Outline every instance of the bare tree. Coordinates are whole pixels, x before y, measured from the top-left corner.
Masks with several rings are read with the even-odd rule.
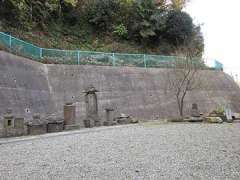
[[[169,63],[170,66],[166,73],[166,89],[165,89],[167,93],[173,93],[173,94],[176,99],[177,104],[179,112],[179,114],[182,118],[184,115],[184,105],[185,105],[184,101],[186,96],[188,92],[192,91],[201,87],[202,82],[201,77],[198,72],[204,67],[204,64],[201,58],[196,58],[195,55],[195,49],[190,45],[188,46],[184,46],[180,48],[177,49],[175,54],[176,58],[173,61]]]

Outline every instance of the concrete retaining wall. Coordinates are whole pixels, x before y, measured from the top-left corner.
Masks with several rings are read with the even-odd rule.
[[[82,93],[85,88],[92,84],[100,91],[98,95],[100,116],[103,118],[105,114],[104,109],[109,106],[117,109],[116,113],[124,113],[140,119],[153,119],[177,116],[177,110],[175,100],[172,95],[165,92],[165,79],[164,73],[168,70],[164,69],[149,69],[130,67],[83,66],[63,65],[45,65],[22,58],[4,52],[0,52],[0,74],[2,78],[0,80],[0,115],[7,107],[11,108],[16,112],[25,116],[29,114],[25,110],[29,109],[31,113],[40,113],[43,115],[55,113],[63,116],[63,105],[67,102],[76,102],[77,108],[77,118],[81,125],[85,115],[84,94]],[[192,103],[198,103],[200,111],[207,112],[215,108],[217,104],[230,103],[235,111],[240,112],[240,89],[229,76],[222,72],[214,71],[205,71],[201,72],[208,81],[207,85],[200,90],[192,92],[186,98],[187,103],[186,111],[190,108]]]
[[[52,96],[49,88],[46,71],[46,66],[36,62],[22,58],[0,51],[0,116],[5,112],[7,108],[12,108],[15,114],[22,115],[28,117],[35,113],[47,114],[55,111],[54,103],[52,100]]]

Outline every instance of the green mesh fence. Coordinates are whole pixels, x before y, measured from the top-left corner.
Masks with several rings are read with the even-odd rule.
[[[23,41],[13,37],[11,39],[11,50],[17,54],[27,56],[25,57],[29,57],[33,59],[40,59],[41,57],[41,48],[40,48],[29,43]]]
[[[4,33],[0,32],[0,43],[3,48],[10,48],[11,47],[10,43],[11,45],[11,36]]]
[[[152,68],[171,67],[176,59],[179,59],[179,57],[171,56],[150,55],[142,54],[131,54],[115,53],[95,52],[89,51],[67,50],[41,48],[32,44],[16,38],[0,31],[0,46],[18,55],[20,55],[45,63],[50,64],[54,64],[87,65],[98,65],[121,66],[130,66],[150,68],[151,66]],[[222,70],[223,66],[220,62],[216,61],[213,68],[217,70]],[[203,62],[198,60],[195,62]]]

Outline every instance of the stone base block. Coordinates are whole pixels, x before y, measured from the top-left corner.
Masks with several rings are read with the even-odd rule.
[[[188,121],[189,122],[203,122],[203,118],[201,117],[190,117]]]
[[[232,120],[226,120],[227,123],[233,123],[234,122],[233,118]]]
[[[48,133],[59,132],[63,131],[64,127],[64,123],[62,122],[58,123],[48,123],[47,127],[47,131]]]
[[[65,131],[75,130],[79,130],[80,129],[80,125],[79,124],[75,124],[73,125],[65,125],[64,128]]]
[[[47,125],[46,124],[43,124],[39,125],[28,125],[28,131],[27,129],[28,135],[38,135],[47,133]]]
[[[177,118],[171,118],[173,119],[168,119],[167,122],[177,123],[180,122],[185,122],[189,120],[190,119]]]
[[[206,117],[205,120],[206,122],[211,123],[223,123],[223,120],[219,117]]]
[[[96,127],[100,127],[101,126],[101,122],[99,121],[95,121],[94,124]]]
[[[102,124],[105,126],[113,126],[114,124],[114,122],[108,121],[106,121]],[[117,123],[115,123],[115,124],[116,124]]]
[[[121,118],[117,120],[117,123],[121,125],[124,124],[130,124],[131,122],[132,121],[128,118]]]
[[[92,125],[90,120],[84,120],[84,124],[85,128],[92,128],[94,126]]]
[[[14,137],[26,135],[26,133],[24,129],[6,128],[8,129],[0,129],[0,137]]]

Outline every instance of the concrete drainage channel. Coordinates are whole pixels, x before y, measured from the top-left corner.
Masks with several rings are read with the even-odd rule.
[[[127,128],[130,127],[137,126],[137,124],[131,124],[127,125],[122,125],[107,127],[97,127],[89,129],[89,128],[77,130],[71,131],[67,131],[54,133],[42,134],[43,135],[27,136],[16,137],[6,138],[1,138],[0,141],[0,145],[8,144],[12,143],[16,143],[26,141],[30,141],[34,140],[50,138],[62,136],[65,136],[77,134],[83,134],[97,132],[110,130],[115,129]]]

